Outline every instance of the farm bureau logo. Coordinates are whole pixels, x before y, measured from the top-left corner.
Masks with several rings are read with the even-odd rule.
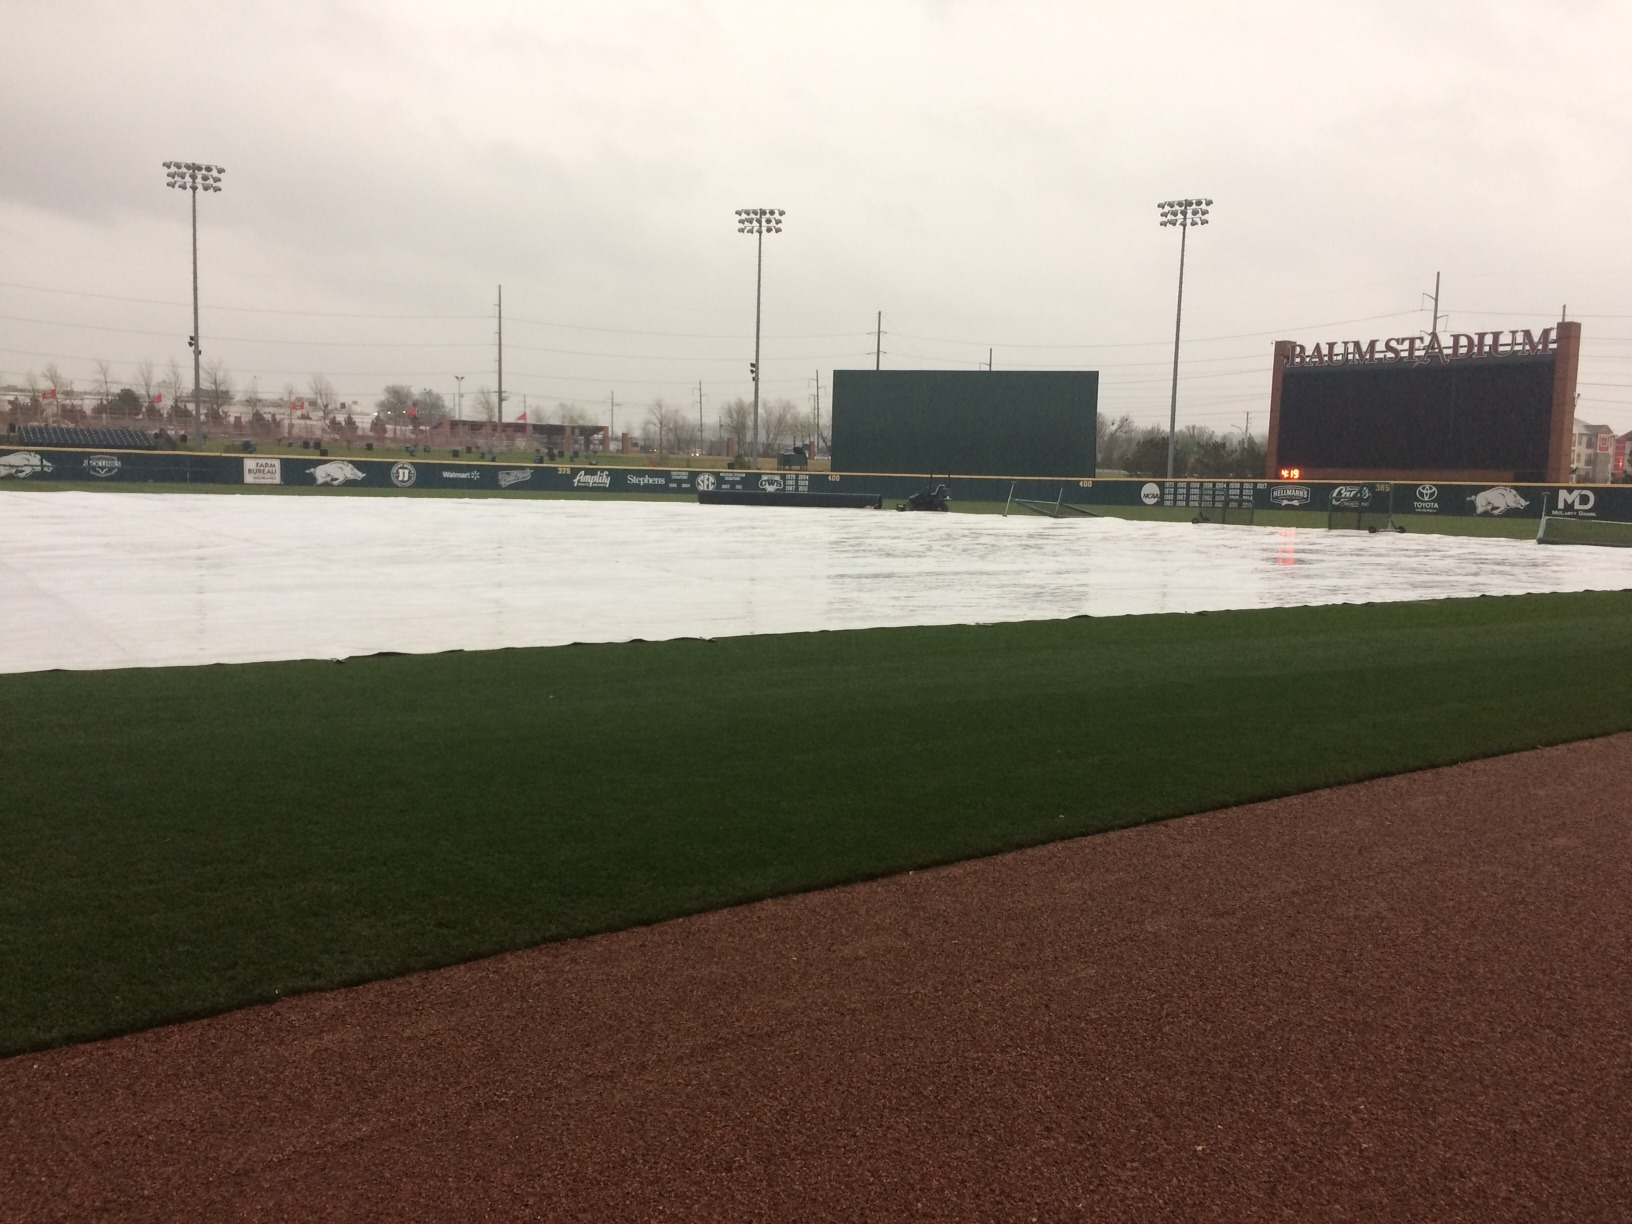
[[[700,473],[695,480],[695,487],[700,491],[706,492],[713,491],[716,486],[716,478],[710,473]]]
[[[53,471],[53,465],[34,452],[16,452],[0,458],[0,477],[13,476],[24,478],[36,473]]]
[[[1371,499],[1371,491],[1368,487],[1360,485],[1341,485],[1332,490],[1330,504],[1338,508],[1358,508],[1368,505]]]
[[[529,469],[511,469],[507,470],[500,470],[497,475],[498,483],[501,488],[508,488],[514,485],[532,480],[533,472]]]
[[[1499,516],[1511,510],[1518,510],[1527,507],[1529,503],[1512,487],[1495,487],[1468,497],[1473,502],[1477,515],[1486,515]]]
[[[1311,493],[1307,487],[1299,485],[1278,485],[1271,488],[1269,497],[1272,503],[1282,506],[1300,506],[1307,505],[1311,499]]]
[[[338,486],[348,481],[363,481],[364,473],[349,462],[337,460],[314,467],[309,470],[317,486],[332,485]]]
[[[107,478],[122,470],[122,462],[117,456],[102,454],[88,456],[84,461],[83,466],[91,474],[100,478]]]
[[[655,485],[666,486],[668,482],[666,478],[660,476],[641,474],[628,474],[627,480],[628,485],[645,486]]]
[[[1152,481],[1144,484],[1140,491],[1140,497],[1143,504],[1153,506],[1160,500],[1161,494],[1160,487]]]
[[[393,484],[400,488],[406,488],[412,486],[417,478],[417,470],[414,465],[406,462],[397,462],[390,470],[390,478]]]
[[[768,492],[772,492],[781,491],[784,487],[784,482],[782,478],[777,476],[766,475],[761,477],[759,483],[761,490]]]
[[[574,488],[587,488],[610,489],[611,479],[611,471],[603,470],[594,472],[580,471],[575,475],[572,484]]]

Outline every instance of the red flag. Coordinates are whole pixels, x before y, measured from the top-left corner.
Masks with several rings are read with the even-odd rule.
[[[517,417],[517,422],[525,422],[527,419],[527,415],[525,411]]]
[[[156,404],[162,404],[164,401],[164,396],[161,392],[154,396],[153,401]]]
[[[56,388],[49,388],[44,390],[40,394],[40,399],[50,398],[55,399],[58,395]]]

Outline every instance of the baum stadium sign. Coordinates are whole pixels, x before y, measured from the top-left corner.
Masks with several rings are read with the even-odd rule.
[[[1404,363],[1419,365],[1473,358],[1552,354],[1557,347],[1553,327],[1546,327],[1538,335],[1530,329],[1451,334],[1448,344],[1435,332],[1424,340],[1420,335],[1366,341],[1329,341],[1308,346],[1293,342],[1286,362],[1288,366]]]

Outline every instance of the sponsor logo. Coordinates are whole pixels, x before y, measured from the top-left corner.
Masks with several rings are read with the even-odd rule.
[[[1151,482],[1143,485],[1140,491],[1140,497],[1142,502],[1147,505],[1156,505],[1161,497],[1160,487],[1155,483]]]
[[[244,458],[243,463],[243,483],[248,484],[261,484],[276,485],[281,484],[281,458]]]
[[[1510,511],[1524,509],[1529,503],[1515,489],[1508,487],[1495,487],[1468,497],[1474,504],[1476,514],[1498,516]]]
[[[1306,486],[1296,485],[1276,485],[1271,488],[1269,496],[1272,503],[1283,506],[1300,506],[1307,505],[1311,499],[1311,492]]]
[[[482,473],[478,470],[445,470],[440,471],[440,476],[446,480],[460,480],[479,481]]]
[[[340,485],[349,481],[363,481],[364,473],[349,462],[337,460],[314,467],[310,471],[316,485]]]
[[[715,489],[717,482],[713,474],[704,472],[699,474],[696,478],[694,483],[697,490],[705,492],[712,491]]]
[[[780,476],[766,475],[760,478],[759,485],[760,489],[767,492],[783,491],[785,481]]]
[[[1435,485],[1429,484],[1418,485],[1415,494],[1415,499],[1420,502],[1437,502],[1439,491]]]
[[[397,462],[391,468],[389,474],[390,480],[396,487],[405,488],[412,486],[417,478],[417,470],[414,464],[404,462]]]
[[[579,471],[574,477],[572,482],[573,488],[587,488],[610,489],[611,481],[611,472],[606,470],[592,472],[588,471]]]
[[[1370,487],[1358,485],[1340,485],[1332,490],[1330,502],[1331,506],[1339,508],[1358,508],[1368,505],[1371,499]]]
[[[107,478],[119,472],[122,467],[122,461],[115,455],[94,455],[86,458],[83,463],[85,470],[100,478]]]
[[[1562,515],[1594,516],[1594,509],[1596,502],[1596,493],[1589,489],[1560,489],[1558,493],[1556,512]]]
[[[665,477],[654,475],[631,473],[626,478],[626,483],[635,486],[667,486],[668,481]]]
[[[1440,491],[1436,485],[1426,483],[1417,486],[1414,492],[1413,505],[1414,511],[1421,513],[1437,513],[1439,509],[1438,501]]]
[[[47,473],[53,471],[53,466],[40,455],[33,452],[16,452],[0,458],[0,477],[14,476],[22,479],[37,473]]]
[[[497,477],[500,488],[507,488],[532,480],[533,472],[529,469],[509,469],[498,471]]]

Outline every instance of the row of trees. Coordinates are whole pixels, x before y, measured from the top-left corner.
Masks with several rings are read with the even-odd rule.
[[[1263,478],[1266,458],[1265,439],[1235,428],[1221,434],[1206,426],[1190,425],[1177,430],[1175,449],[1174,475],[1210,478]],[[1102,416],[1098,420],[1098,467],[1100,471],[1123,471],[1136,476],[1159,476],[1167,474],[1168,431],[1160,426],[1139,426],[1125,415],[1113,421]]]

